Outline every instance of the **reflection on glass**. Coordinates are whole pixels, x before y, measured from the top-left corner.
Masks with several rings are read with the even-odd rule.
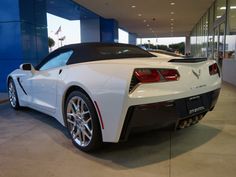
[[[226,0],[217,0],[215,6],[215,20],[219,19],[223,16],[225,15],[226,11]]]
[[[191,33],[191,51],[193,56],[208,56],[208,58],[213,58],[218,61],[221,62],[222,59],[236,59],[236,54],[235,56],[236,50],[236,0],[228,0],[228,5],[226,8],[226,0],[217,0],[211,7],[207,13],[202,17],[198,23],[194,28]],[[226,26],[222,17],[227,17],[227,26]],[[228,14],[225,13],[228,12]]]
[[[228,59],[236,59],[235,53],[236,49],[236,1],[234,0],[229,0],[229,5],[228,24],[228,28],[226,37],[225,52],[225,58]]]

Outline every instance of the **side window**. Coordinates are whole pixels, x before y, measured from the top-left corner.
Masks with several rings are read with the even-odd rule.
[[[67,62],[71,56],[73,52],[72,50],[69,51],[61,53],[55,57],[51,59],[46,63],[39,69],[40,71],[45,70],[46,70],[58,67],[65,66]]]

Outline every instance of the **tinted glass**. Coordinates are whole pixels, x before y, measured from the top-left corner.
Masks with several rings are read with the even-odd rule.
[[[66,65],[73,52],[72,50],[70,51],[69,51],[62,53],[58,54],[58,55],[51,59],[42,66],[41,66],[40,70],[46,70],[59,67],[64,66]]]
[[[106,44],[108,45],[102,44],[95,45],[89,44],[91,45],[82,45],[78,47],[75,51],[75,55],[73,55],[71,61],[70,59],[69,64],[85,62],[103,60],[117,59],[128,58],[134,58],[153,57],[157,57],[138,47],[130,45],[124,45],[116,44],[112,45]]]
[[[235,59],[236,61],[236,1],[234,0],[229,0],[228,13],[228,29],[226,37],[225,54],[225,58],[230,59]]]

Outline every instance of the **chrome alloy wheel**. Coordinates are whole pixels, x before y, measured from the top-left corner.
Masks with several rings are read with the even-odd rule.
[[[73,139],[79,146],[84,147],[88,146],[92,139],[93,135],[93,124],[90,112],[87,105],[84,100],[81,97],[77,96],[73,96],[69,101],[67,107],[67,118],[68,128],[70,132]]]
[[[8,94],[9,94],[9,100],[12,106],[12,107],[16,107],[17,103],[17,99],[16,92],[13,82],[11,82],[13,81],[9,82]]]

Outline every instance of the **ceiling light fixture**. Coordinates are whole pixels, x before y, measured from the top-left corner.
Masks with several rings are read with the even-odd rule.
[[[175,2],[171,2],[170,5],[173,6],[175,5]]]
[[[173,17],[171,20],[172,21],[174,21]]]
[[[131,8],[136,8],[136,6],[134,5],[132,5]]]
[[[219,10],[226,10],[226,7],[224,6],[219,8],[221,9]],[[236,9],[236,6],[230,6],[230,9]]]
[[[143,14],[138,14],[139,17],[143,16],[141,15]]]
[[[148,21],[144,19],[143,22],[146,23]]]
[[[174,15],[174,12],[169,13],[172,15]]]
[[[151,25],[147,24],[147,28],[148,27]]]

